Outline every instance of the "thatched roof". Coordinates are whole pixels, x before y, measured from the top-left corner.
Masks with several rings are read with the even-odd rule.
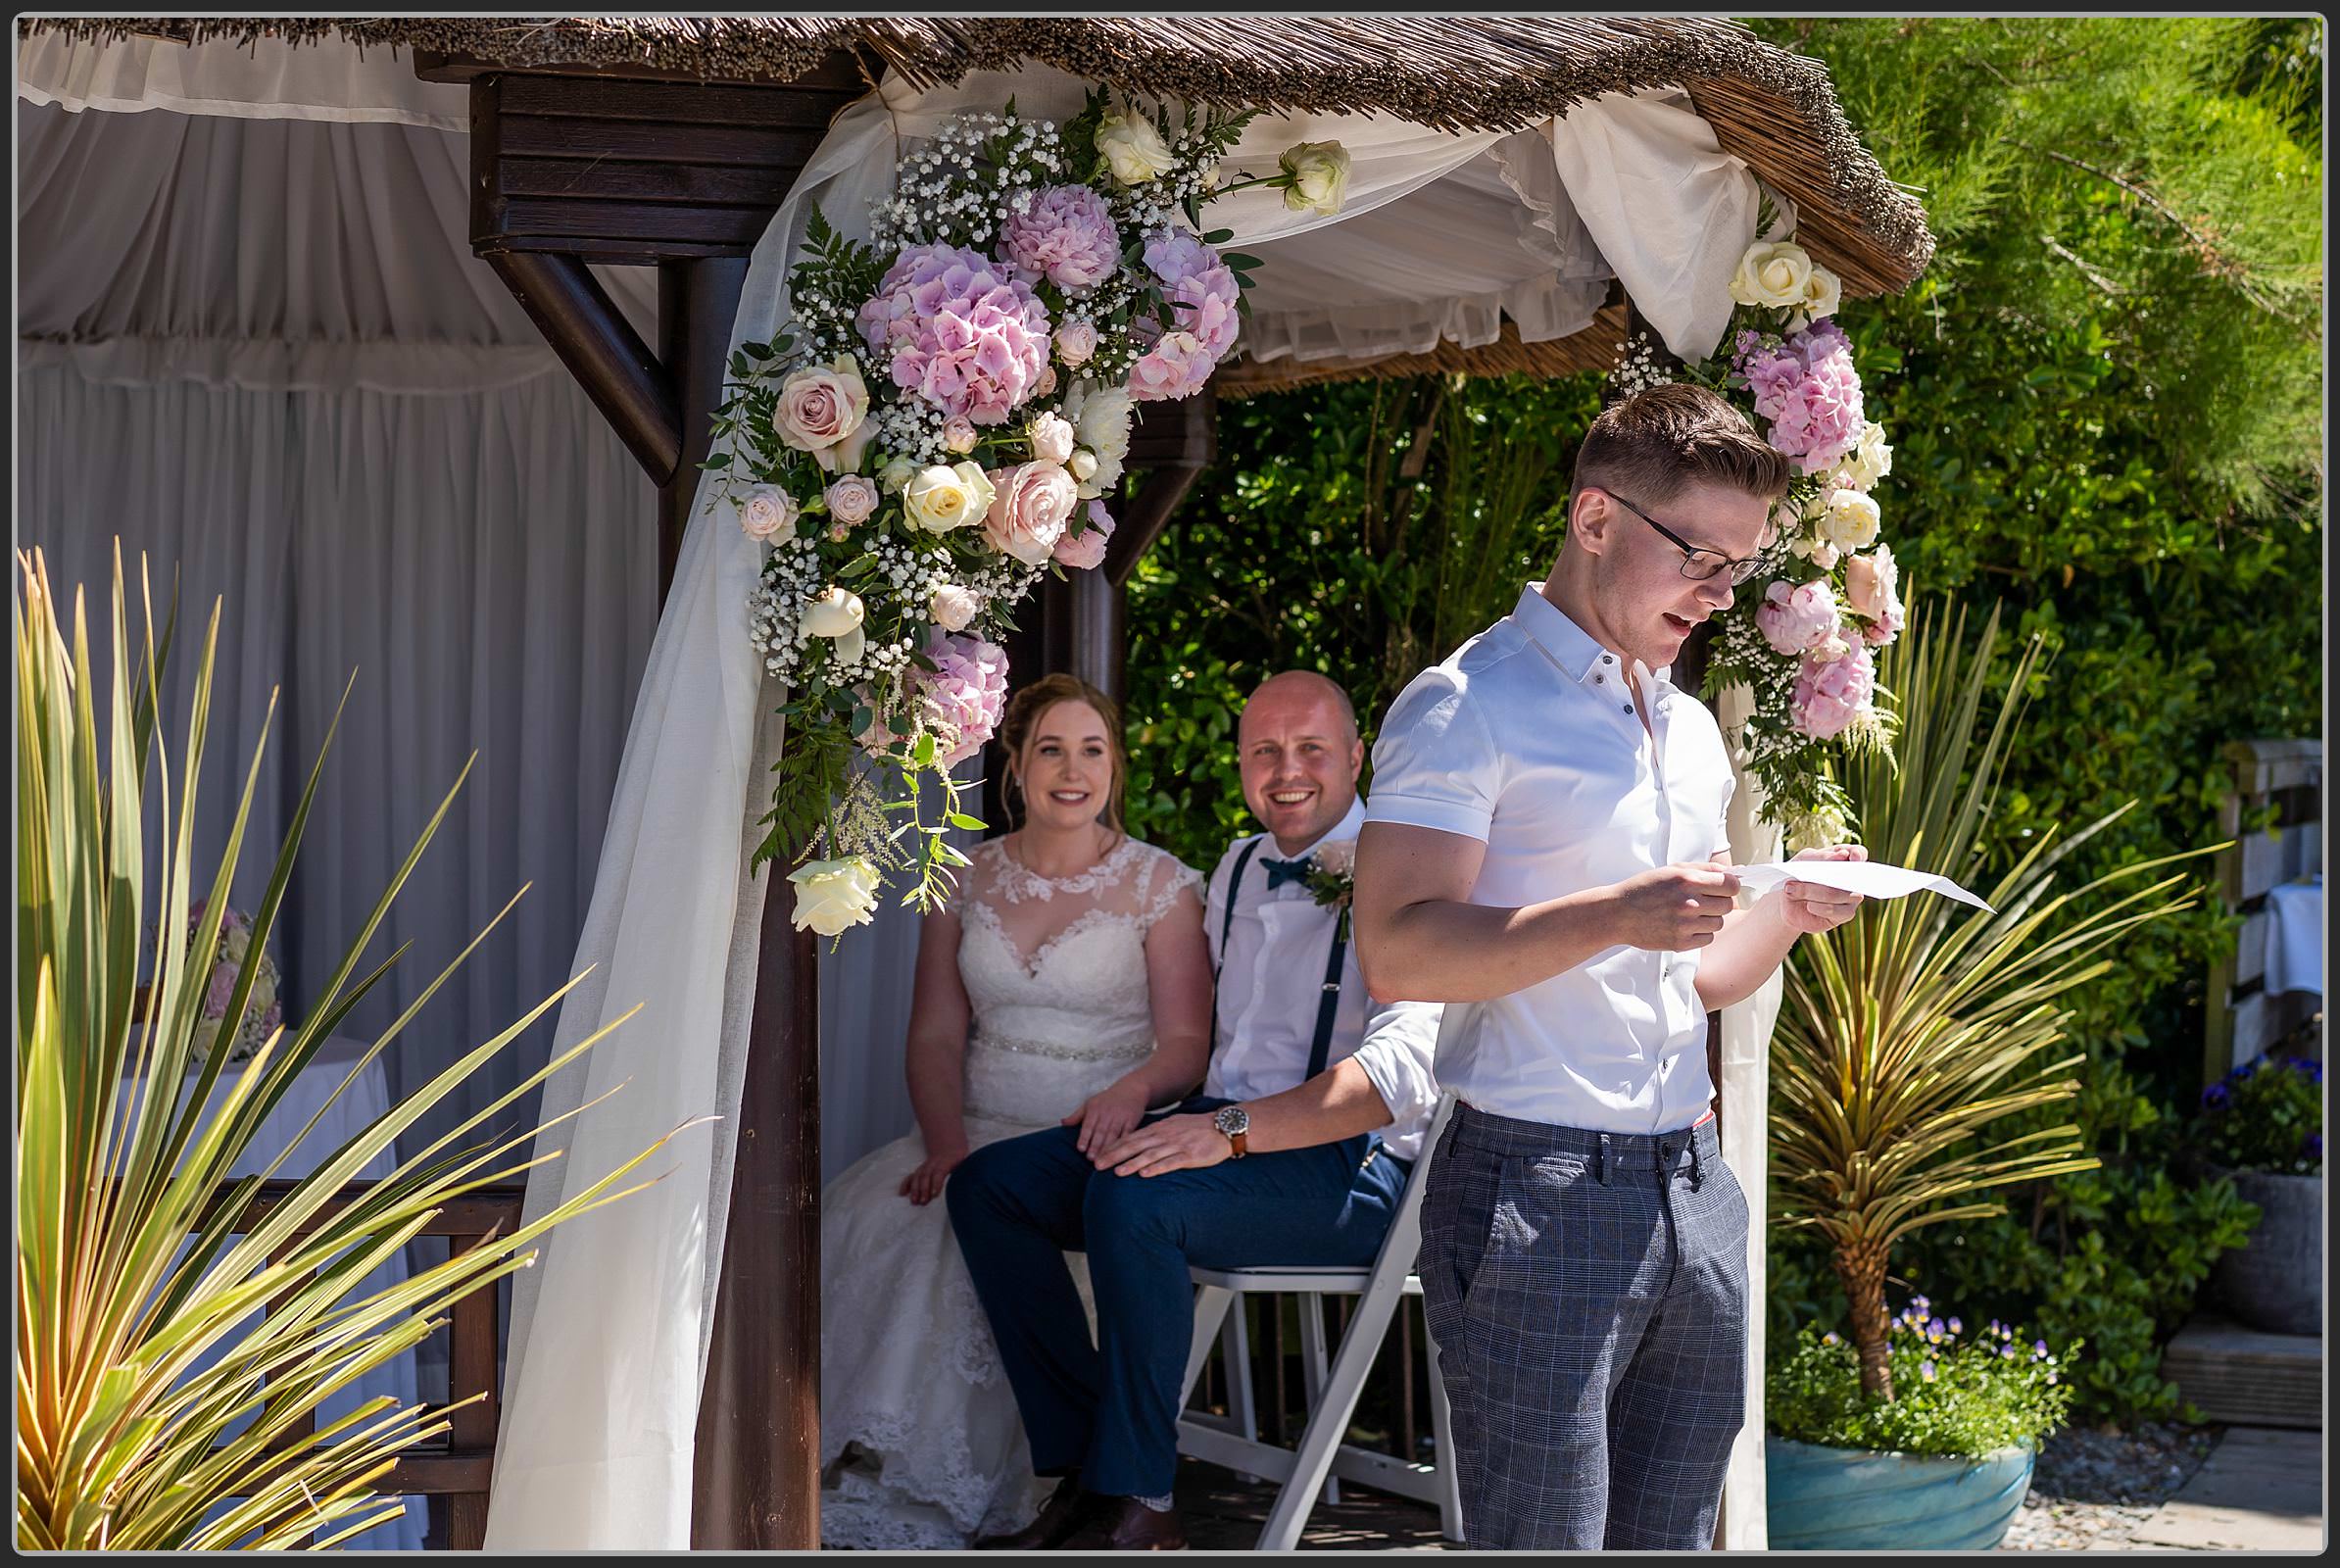
[[[1605,91],[1682,85],[1723,144],[1798,207],[1798,239],[1842,278],[1848,295],[1872,296],[1907,287],[1929,261],[1934,245],[1916,196],[1889,180],[1847,123],[1824,65],[1764,43],[1739,24],[1710,18],[1397,16],[1317,17],[826,17],[25,19],[25,27],[104,40],[144,33],[194,42],[272,36],[303,43],[336,33],[362,46],[396,46],[476,59],[509,68],[628,68],[702,79],[794,80],[844,49],[927,86],[1031,60],[1144,93],[1291,111],[1381,112],[1434,126],[1509,130],[1533,123]],[[1613,330],[1604,342],[1508,346],[1413,357],[1474,370],[1573,368],[1614,346]],[[1389,362],[1368,368],[1258,367],[1262,382],[1292,384],[1348,373],[1390,374]]]

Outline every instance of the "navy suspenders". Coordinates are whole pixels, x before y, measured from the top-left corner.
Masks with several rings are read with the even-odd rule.
[[[1306,1077],[1311,1079],[1325,1070],[1338,1013],[1346,945],[1337,911],[1332,942],[1325,969]],[[1236,902],[1244,873],[1265,837],[1248,842],[1239,856],[1229,881],[1223,917],[1220,961],[1214,969],[1214,984],[1223,965],[1231,938]],[[1214,1030],[1217,1011],[1217,997],[1214,991]]]

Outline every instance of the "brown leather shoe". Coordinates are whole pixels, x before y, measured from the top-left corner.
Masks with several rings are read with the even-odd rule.
[[[1015,1533],[975,1538],[972,1544],[974,1550],[1045,1550],[1056,1548],[1097,1510],[1097,1504],[1113,1499],[1097,1498],[1082,1490],[1078,1474],[1064,1476],[1030,1524]]]
[[[1060,1549],[1116,1551],[1188,1549],[1188,1542],[1177,1510],[1155,1511],[1135,1497],[1097,1497],[1098,1507],[1061,1544]]]

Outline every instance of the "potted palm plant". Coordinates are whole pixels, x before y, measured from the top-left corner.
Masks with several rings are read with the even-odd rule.
[[[110,690],[99,692],[78,593],[66,628],[38,555],[23,558],[14,609],[18,718],[17,1262],[17,1537],[20,1550],[172,1550],[335,1544],[384,1521],[398,1506],[374,1492],[403,1451],[447,1430],[446,1412],[376,1397],[336,1422],[316,1421],[324,1401],[418,1343],[466,1295],[524,1265],[548,1229],[635,1189],[619,1186],[664,1139],[573,1200],[383,1290],[365,1283],[450,1200],[526,1170],[529,1135],[481,1139],[476,1129],[593,1044],[587,1040],[362,1190],[347,1185],[461,1082],[555,1004],[552,997],[341,1146],[262,1215],[246,1218],[262,1176],[231,1177],[259,1127],[329,1035],[389,967],[359,976],[359,959],[455,796],[451,792],[297,1027],[269,1024],[244,1063],[209,1044],[236,1040],[268,999],[255,989],[323,764],[313,767],[260,904],[225,947],[240,954],[223,1004],[211,995],[238,856],[263,759],[255,751],[219,864],[205,888],[194,875],[193,827],[219,618],[216,605],[200,655],[175,775],[159,734],[163,665],[175,616],[166,617],[159,649],[151,607],[133,645],[118,552],[113,586]],[[162,863],[144,863],[150,772],[161,779]],[[371,1047],[379,1054],[463,960],[461,956]],[[178,1085],[200,1060],[188,1093],[146,1093],[140,1085]],[[143,986],[141,932],[155,932]]]
[[[1786,1225],[1820,1229],[1850,1309],[1836,1353],[1858,1375],[1828,1384],[1841,1410],[1814,1397],[1784,1397],[1770,1442],[1772,1544],[1826,1548],[1967,1546],[1994,1544],[2024,1494],[2035,1446],[2061,1405],[2018,1402],[2007,1419],[1955,1424],[1928,1454],[1865,1446],[1878,1435],[1915,1430],[1868,1408],[1896,1401],[1909,1373],[1898,1361],[1884,1292],[1894,1245],[1917,1229],[2001,1213],[1996,1190],[2095,1166],[2075,1124],[2029,1115],[2073,1098],[2080,1055],[2058,1053],[2069,1014],[2057,999],[2111,967],[2105,952],[2132,928],[2194,903],[2178,873],[2146,880],[2181,856],[2128,865],[2077,887],[2058,887],[2058,866],[2127,806],[2072,833],[2043,832],[1994,878],[1984,836],[2041,644],[2023,647],[1992,710],[1989,672],[2000,635],[1995,608],[1968,653],[1964,616],[1935,607],[1882,653],[1878,683],[1900,698],[1894,757],[1859,753],[1846,761],[1844,781],[1873,858],[1947,875],[1980,892],[1991,911],[1932,898],[1877,902],[1836,931],[1798,944],[1772,1046],[1772,1210]],[[1981,1492],[1997,1498],[1997,1519],[1970,1517]],[[1907,1487],[1880,1486],[1878,1467],[1906,1470]]]

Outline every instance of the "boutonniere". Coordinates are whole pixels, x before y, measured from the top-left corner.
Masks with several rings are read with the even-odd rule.
[[[1318,906],[1339,909],[1339,939],[1344,942],[1349,938],[1354,879],[1355,841],[1344,840],[1325,844],[1312,853],[1310,865],[1303,882]]]

